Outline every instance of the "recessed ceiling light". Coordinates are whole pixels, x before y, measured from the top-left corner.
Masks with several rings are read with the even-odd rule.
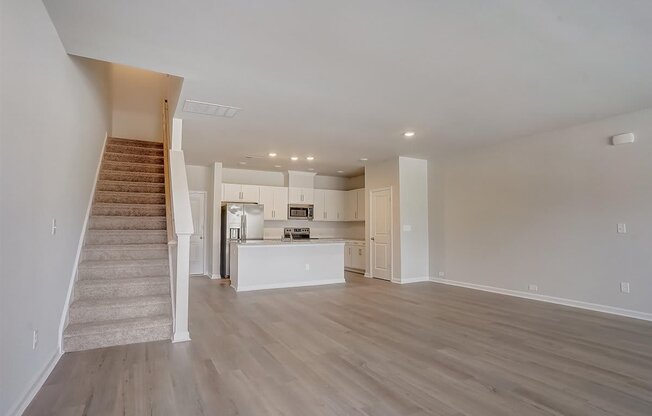
[[[314,171],[314,168],[308,168],[308,171]]]
[[[271,152],[267,155],[270,157],[276,157],[277,155],[277,153]]]
[[[297,161],[298,159],[298,157],[296,156],[292,156],[291,159],[293,161]]]
[[[274,165],[275,168],[280,168],[283,166],[281,165]]]
[[[367,161],[369,159],[365,157],[362,158],[361,158],[358,160],[365,162],[363,161]]]
[[[410,138],[415,136],[415,132],[413,131],[408,131],[404,132],[403,136],[407,138]]]
[[[306,160],[311,161],[315,160],[314,159],[314,157],[312,156],[308,156],[307,155]]]
[[[241,165],[245,165],[248,163],[244,161],[239,161],[241,162],[237,162]]]
[[[338,170],[337,173],[344,173],[344,171],[342,170]]]

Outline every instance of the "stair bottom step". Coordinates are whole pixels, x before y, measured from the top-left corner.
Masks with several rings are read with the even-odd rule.
[[[172,329],[171,316],[159,316],[157,317],[130,319],[82,324],[69,325],[64,332],[63,346],[65,352],[79,351],[114,346],[171,339]]]

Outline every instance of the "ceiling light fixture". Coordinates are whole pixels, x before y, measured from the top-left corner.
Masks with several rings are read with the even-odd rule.
[[[312,156],[308,156],[307,155],[306,160],[311,161],[315,160],[314,159],[314,157]]]
[[[403,135],[405,138],[409,138],[414,137],[416,133],[413,131],[407,131],[403,133]]]
[[[342,170],[338,170],[337,173],[341,173],[340,174],[345,172]]]
[[[239,161],[241,162],[237,162],[241,165],[245,165],[248,163],[244,161]]]
[[[292,156],[290,159],[293,161],[297,161],[298,159],[298,157],[296,156]]]
[[[308,168],[308,171],[314,171],[314,168]]]
[[[277,153],[273,152],[271,152],[267,155],[270,157],[276,157],[277,155]]]
[[[275,168],[280,168],[283,166],[279,165],[274,165]]]
[[[364,157],[362,158],[361,158],[358,160],[364,162],[369,160],[367,159],[369,158]]]

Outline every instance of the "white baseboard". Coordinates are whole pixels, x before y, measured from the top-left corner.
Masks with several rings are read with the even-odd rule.
[[[370,273],[366,272],[364,274],[365,279],[366,278],[373,278],[373,277]]]
[[[421,282],[426,282],[430,281],[430,277],[428,276],[424,276],[422,277],[406,278],[396,279],[392,279],[392,283],[403,284],[407,284]]]
[[[258,285],[240,286],[236,288],[232,285],[237,292],[241,292],[261,290],[286,288],[301,287],[335,284],[341,284],[346,282],[342,277],[341,279],[327,279],[312,281],[294,282],[282,283],[278,283],[262,285]]]
[[[99,158],[86,212],[80,235],[76,254],[70,279],[66,298],[60,320],[59,330],[58,334],[59,352],[63,354],[63,332],[67,323],[68,311],[70,305],[77,274],[79,262],[81,255],[93,202],[97,184],[101,168],[103,157],[108,139],[108,132],[106,132]]]
[[[429,281],[450,285],[489,292],[528,299],[551,303],[583,309],[649,321],[652,321],[652,313],[648,313],[604,305],[569,299],[531,293],[501,288],[439,278],[431,277]]]
[[[60,359],[63,354],[62,354],[58,348],[53,354],[51,358],[41,372],[37,374],[37,375],[30,385],[30,386],[19,401],[12,406],[7,414],[9,416],[18,416],[22,415],[43,385]]]
[[[171,341],[173,343],[186,342],[191,341],[191,339],[188,331],[184,331],[179,333],[175,332]]]

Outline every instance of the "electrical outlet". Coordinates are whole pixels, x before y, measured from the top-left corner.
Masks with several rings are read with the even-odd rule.
[[[618,223],[617,226],[617,232],[620,234],[626,234],[627,232],[627,228],[625,223]]]
[[[38,345],[38,331],[36,328],[33,332],[32,347],[35,351]]]
[[[528,289],[530,290],[528,291],[537,292],[538,290],[538,286],[534,284],[529,284]]]
[[[443,277],[441,278],[445,277],[445,272],[441,271],[438,273],[439,277]]]
[[[56,233],[57,227],[56,220],[57,219],[53,218],[51,224],[51,235],[55,235]]]
[[[308,271],[310,270],[310,266],[309,264],[305,264],[305,270]]]
[[[628,282],[621,282],[620,285],[620,289],[622,293],[630,293],[630,283]]]

